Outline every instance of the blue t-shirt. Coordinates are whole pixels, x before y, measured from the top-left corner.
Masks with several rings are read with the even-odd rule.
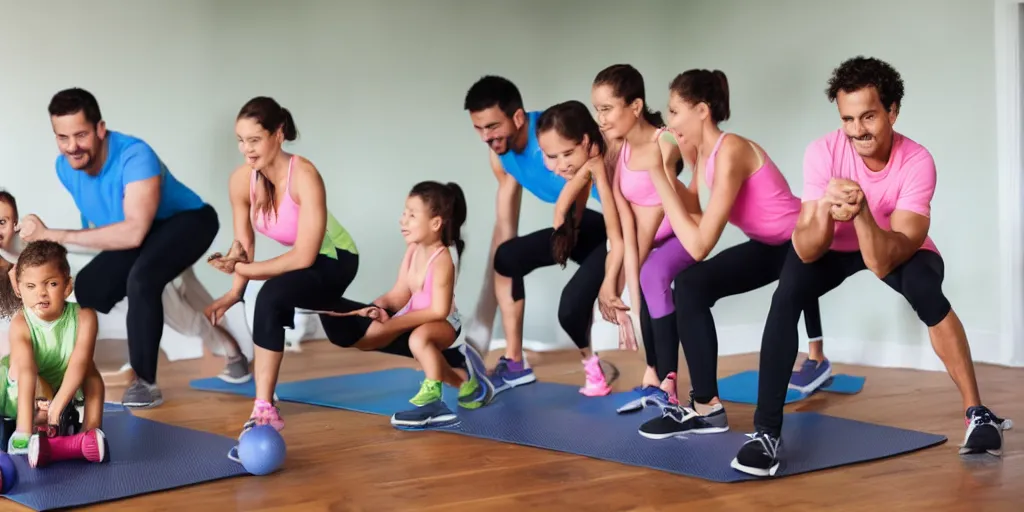
[[[125,217],[123,204],[126,186],[130,183],[161,175],[160,198],[155,220],[165,219],[179,212],[197,209],[204,206],[205,202],[194,192],[182,183],[176,180],[151,147],[141,139],[113,131],[108,131],[107,142],[108,146],[107,157],[100,174],[94,176],[72,168],[63,154],[58,157],[55,164],[58,177],[73,198],[81,214],[83,228],[104,226],[124,221]]]
[[[544,162],[544,156],[536,138],[536,124],[541,112],[535,111],[527,114],[529,120],[527,145],[521,153],[510,149],[503,155],[498,155],[505,171],[514,177],[520,185],[542,201],[552,204],[556,203],[559,195],[566,183],[565,179],[559,176],[547,168]],[[591,191],[591,196],[600,202],[600,198],[595,185]]]

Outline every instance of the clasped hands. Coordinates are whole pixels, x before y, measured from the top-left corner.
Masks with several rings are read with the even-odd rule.
[[[827,205],[833,220],[840,222],[847,222],[853,220],[865,207],[865,194],[857,182],[842,178],[833,178],[829,182],[823,197],[819,200],[819,204]]]
[[[223,255],[218,252],[211,254],[208,258],[207,262],[215,268],[227,274],[233,274],[237,263],[245,263],[249,262],[247,253],[239,241],[235,240],[232,244],[227,255]]]

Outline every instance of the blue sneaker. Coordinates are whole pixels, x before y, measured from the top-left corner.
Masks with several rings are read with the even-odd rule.
[[[646,407],[653,406],[663,408],[670,405],[668,393],[656,386],[642,386],[634,389],[632,392],[641,396],[627,403],[616,410],[618,414],[630,413],[639,411]]]
[[[797,390],[806,395],[815,391],[829,379],[832,375],[830,362],[826,359],[820,362],[809,358],[803,362],[799,371],[793,372],[788,388]]]
[[[459,348],[466,360],[466,368],[470,378],[460,388],[458,401],[460,406],[469,409],[475,409],[487,405],[494,397],[494,387],[487,375],[485,364],[482,358],[473,346],[467,343]]]
[[[410,410],[395,413],[391,418],[391,423],[394,427],[405,430],[417,430],[431,428],[441,428],[454,426],[459,424],[459,420],[456,414],[452,412],[442,400],[438,399]]]
[[[490,377],[494,390],[494,395],[506,390],[535,382],[536,378],[532,369],[526,368],[523,361],[516,362],[502,356],[499,361]]]

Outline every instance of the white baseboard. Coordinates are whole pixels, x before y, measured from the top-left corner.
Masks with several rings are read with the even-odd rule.
[[[902,368],[932,371],[945,371],[944,365],[934,352],[926,336],[922,336],[920,342],[912,343],[905,342],[860,340],[825,335],[825,354],[832,362],[889,368]],[[720,356],[760,352],[763,325],[748,324],[718,327]],[[968,331],[974,362],[1019,367],[1024,366],[1024,361],[1005,361],[998,333],[987,331]],[[593,347],[597,352],[617,349],[617,330],[609,324],[608,329],[595,325],[593,339]],[[556,336],[564,340],[556,343],[525,339],[523,345],[526,350],[540,352],[573,349],[574,345],[562,336]],[[504,349],[506,344],[504,339],[492,339],[491,350]],[[801,338],[800,351],[807,351],[807,340]]]

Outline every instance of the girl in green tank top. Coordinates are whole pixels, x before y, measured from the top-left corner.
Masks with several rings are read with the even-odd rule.
[[[35,431],[36,399],[42,390],[52,392],[52,396],[44,396],[46,406],[37,413],[46,416],[46,425],[58,425],[61,412],[77,398],[85,400],[83,431],[97,429],[101,426],[104,397],[104,385],[100,374],[93,361],[97,329],[96,311],[66,301],[73,289],[66,249],[56,242],[40,241],[28,244],[17,260],[14,273],[18,288],[0,287],[0,293],[16,293],[20,303],[16,310],[0,311],[0,317],[11,318],[10,333],[11,354],[0,360],[0,414],[7,418],[16,420],[16,431],[10,439],[8,453],[27,453],[29,436]],[[3,300],[3,304],[14,302]]]

